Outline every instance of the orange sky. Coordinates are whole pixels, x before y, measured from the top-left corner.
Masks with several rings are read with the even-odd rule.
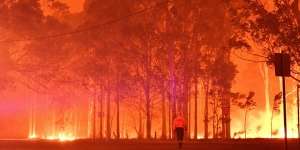
[[[70,8],[71,13],[77,13],[82,11],[83,9],[83,7],[85,0],[59,0],[62,2],[67,4]],[[45,4],[47,0],[41,0],[42,5],[43,5]]]
[[[78,12],[82,11],[84,2],[86,0],[60,0],[63,2],[67,3],[70,7],[70,11],[73,12]]]

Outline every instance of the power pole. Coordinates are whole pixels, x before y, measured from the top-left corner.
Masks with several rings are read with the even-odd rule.
[[[285,150],[288,150],[287,145],[288,145],[287,136],[287,126],[286,111],[286,91],[285,80],[285,76],[282,76],[282,80],[283,92],[283,103],[284,117],[284,125],[285,139]]]
[[[288,144],[287,127],[286,110],[286,92],[285,77],[289,77],[290,75],[290,57],[289,55],[282,52],[283,53],[275,53],[274,57],[275,71],[276,76],[280,76],[282,77],[283,97],[283,102],[284,120],[284,124],[285,142],[285,150],[288,150]]]

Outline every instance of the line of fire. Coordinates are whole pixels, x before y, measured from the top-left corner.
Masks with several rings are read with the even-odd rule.
[[[179,135],[177,129],[176,118],[180,117],[183,136],[183,141],[208,139],[239,140],[264,139],[300,139],[299,121],[300,57],[300,2],[296,0],[169,0],[0,0],[0,139],[44,140],[55,141],[74,141],[84,139],[138,140],[177,141]]]

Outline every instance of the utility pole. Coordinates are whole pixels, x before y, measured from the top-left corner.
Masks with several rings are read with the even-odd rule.
[[[284,117],[284,125],[285,139],[285,150],[288,150],[287,145],[288,145],[287,136],[287,126],[286,111],[286,91],[285,80],[285,76],[282,76],[282,80],[283,92],[283,103]]]
[[[285,77],[289,77],[290,75],[290,57],[289,55],[282,52],[283,53],[275,53],[274,57],[275,73],[276,76],[281,76],[282,78],[282,82],[283,92],[282,90],[283,96],[283,102],[284,120],[284,124],[285,142],[285,150],[288,150],[288,144],[287,127],[286,109],[286,88]]]

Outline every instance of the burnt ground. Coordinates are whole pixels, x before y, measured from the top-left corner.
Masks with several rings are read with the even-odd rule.
[[[30,140],[0,140],[0,150],[175,150],[179,149],[177,143],[173,141],[163,140],[106,140],[95,140],[97,141],[89,140],[80,140],[69,142],[50,141],[40,140],[28,141]],[[279,139],[248,139],[246,140],[197,140],[185,141],[182,150],[284,150],[284,141]],[[289,139],[288,150],[300,150],[300,145],[298,139]]]

